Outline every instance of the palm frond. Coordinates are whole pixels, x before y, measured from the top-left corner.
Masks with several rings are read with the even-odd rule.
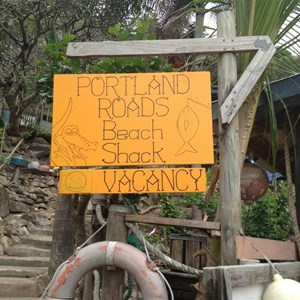
[[[299,27],[299,0],[262,0],[264,1],[256,0],[233,0],[233,6],[236,12],[237,35],[240,36],[253,35],[251,36],[260,35],[268,35],[274,44],[281,42],[280,47],[279,48],[283,50],[289,48],[297,43],[300,34]],[[241,68],[239,70],[240,74],[244,70],[249,63],[251,56],[249,55],[241,55],[239,59]],[[298,35],[292,34],[292,30],[298,31]],[[245,17],[250,15],[250,17]]]

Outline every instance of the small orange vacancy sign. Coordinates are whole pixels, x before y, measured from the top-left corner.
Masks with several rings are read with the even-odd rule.
[[[60,173],[60,178],[59,193],[62,194],[98,194],[137,193],[156,193],[189,192],[202,192],[206,190],[206,176],[204,168],[152,168],[134,169],[130,168],[128,169],[109,169],[101,170],[79,169],[62,170]]]
[[[211,99],[210,76],[209,72],[180,72],[174,73],[107,74],[67,74],[54,76],[53,124],[52,133],[51,166],[123,166],[193,164],[208,164],[213,163],[213,145]]]

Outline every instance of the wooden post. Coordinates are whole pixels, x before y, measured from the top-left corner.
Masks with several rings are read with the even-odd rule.
[[[232,265],[236,264],[236,244],[235,237],[239,234],[239,230],[241,226],[241,208],[240,185],[239,145],[239,129],[238,116],[236,115],[230,124],[225,128],[221,128],[222,124],[221,115],[219,118],[220,135],[219,140],[220,155],[219,159],[220,171],[220,204],[221,232],[221,259],[223,265]],[[237,62],[235,53],[225,53],[219,55],[218,64],[218,94],[220,107],[234,86],[237,80]],[[230,38],[235,36],[235,24],[233,12],[227,11],[219,14],[218,19],[218,37]]]
[[[295,130],[296,134],[295,159],[294,169],[295,175],[295,185],[296,203],[296,210],[298,226],[300,227],[300,126],[299,122],[297,122]]]
[[[90,229],[90,235],[94,234],[96,230],[96,225],[98,230],[99,226],[103,226],[99,222],[96,216],[95,209],[96,211],[96,205],[106,204],[107,195],[98,195],[94,194],[91,199],[93,214],[90,224],[91,228]],[[94,286],[95,280],[94,276],[91,271],[85,275],[84,289],[83,296],[83,300],[88,300],[93,299]],[[105,228],[102,229],[104,230],[102,230],[95,235],[94,235],[92,239],[90,239],[89,244],[95,243],[97,242],[104,241],[105,239]],[[105,219],[107,216],[106,214]]]
[[[114,241],[127,242],[128,231],[125,225],[125,214],[130,212],[130,208],[122,205],[111,205],[109,211],[108,221],[107,225],[106,238],[107,241]],[[123,295],[124,279],[124,271],[112,266],[108,266],[103,272],[103,277],[102,288],[101,299],[106,300],[117,300],[122,299]]]

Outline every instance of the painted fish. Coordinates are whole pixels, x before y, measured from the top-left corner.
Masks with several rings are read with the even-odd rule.
[[[192,109],[189,105],[186,105],[180,113],[177,120],[177,129],[184,143],[181,148],[180,148],[176,154],[177,156],[187,152],[197,153],[197,151],[191,144],[192,139],[194,138],[198,130],[199,122],[198,116],[197,115]]]

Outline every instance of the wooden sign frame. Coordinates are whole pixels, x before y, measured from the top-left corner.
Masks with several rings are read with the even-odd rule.
[[[276,51],[275,47],[268,36],[254,36],[252,37],[218,38],[207,39],[206,38],[162,40],[125,41],[119,42],[112,41],[96,42],[77,42],[68,44],[66,55],[70,57],[77,58],[90,57],[143,56],[188,54],[217,54],[232,53],[251,52],[255,51],[256,53],[252,60],[231,91],[221,107],[221,112],[222,124],[229,124],[232,120],[256,83],[265,70],[268,64]]]

